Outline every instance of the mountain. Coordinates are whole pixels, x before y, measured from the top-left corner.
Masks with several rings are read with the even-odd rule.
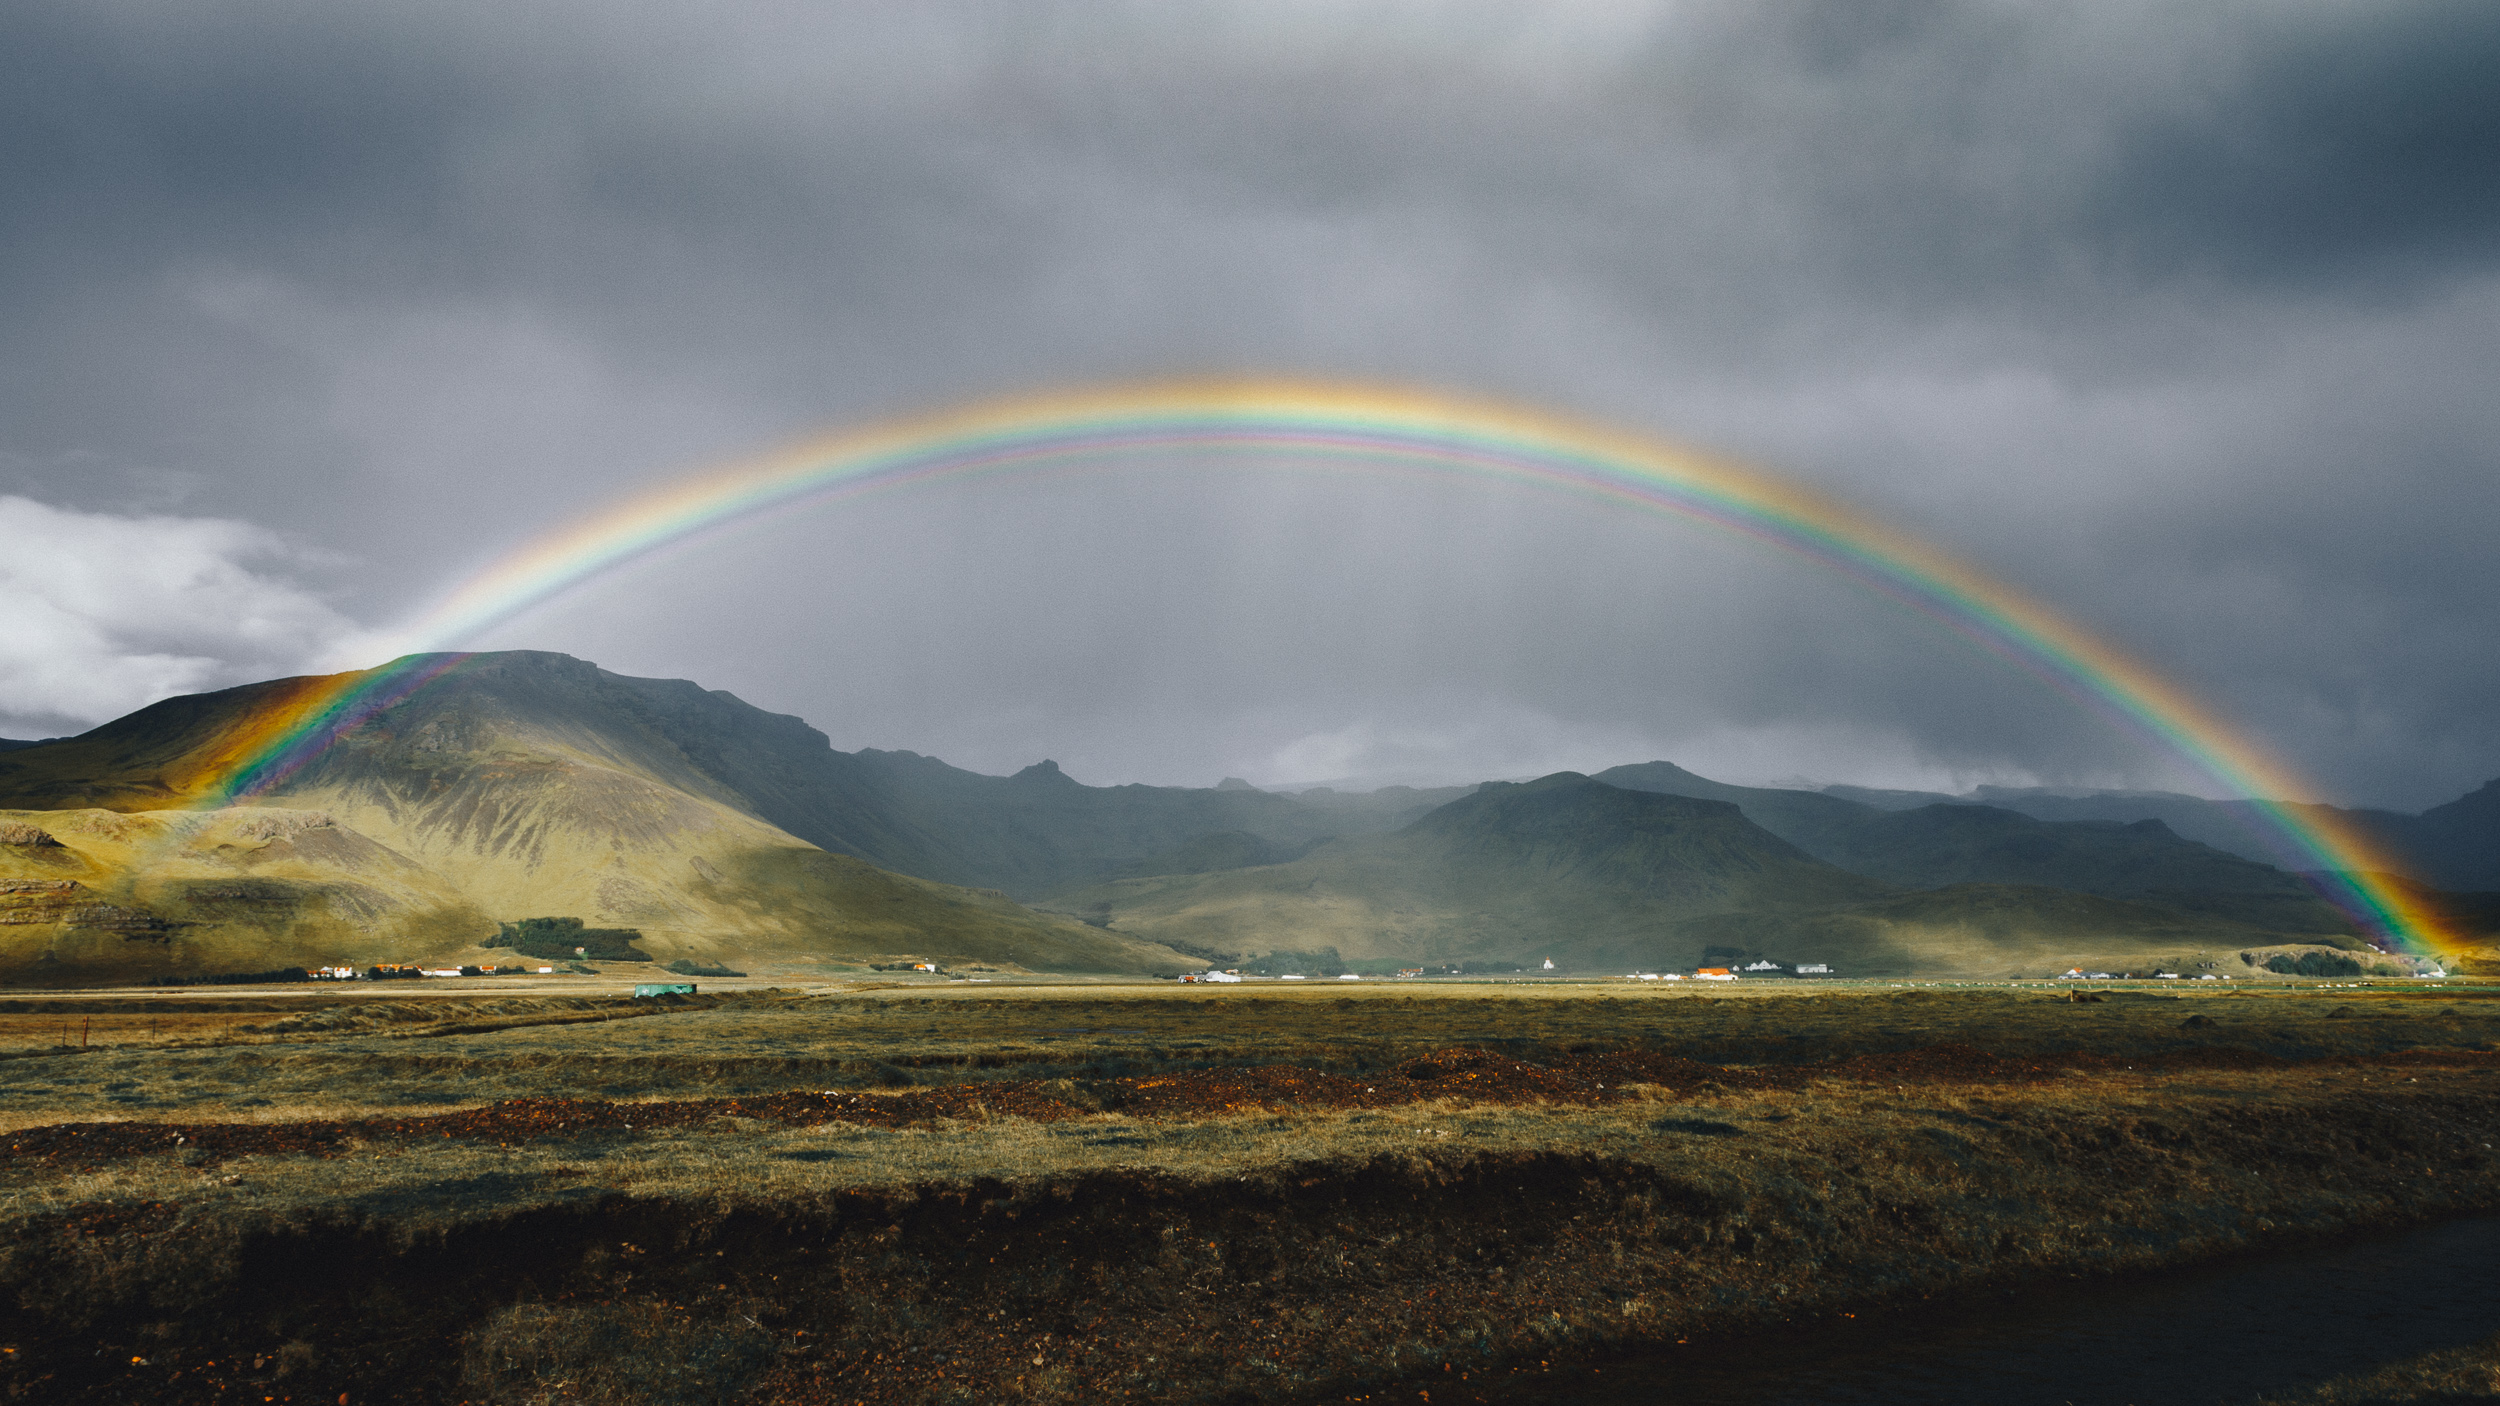
[[[1983,786],[1961,796],[1829,785],[1819,794],[1894,811],[1939,804],[1994,806],[2046,821],[2161,822],[2182,837],[2259,862],[2271,863],[2282,857],[2269,823],[2253,803],[2218,801],[2176,793],[2113,790],[2091,791]],[[2335,821],[2367,836],[2413,880],[2449,891],[2500,890],[2500,779],[2466,796],[2416,815],[2371,808],[2349,809],[2304,803],[2290,806],[2294,812]]]
[[[1736,805],[1751,820],[1810,854],[1834,863],[1827,851],[1842,849],[1874,816],[1872,808],[1837,797],[1806,791],[1738,786],[1706,779],[1664,760],[1614,767],[1595,774],[1596,780],[1619,788],[1721,801]]]
[[[851,852],[903,871],[1033,897],[1118,876],[1139,862],[1221,834],[1245,834],[1288,850],[1329,838],[1387,828],[1405,816],[1396,805],[1322,807],[1254,789],[1083,785],[1046,759],[1005,778],[972,773],[914,753],[867,750],[849,755],[825,748],[809,760],[793,759],[793,784],[835,770],[862,777],[872,804],[920,840],[911,847],[862,845]],[[796,834],[812,837],[821,809],[794,807],[778,819]]]
[[[1758,823],[1826,863],[1906,888],[1929,889],[1961,884],[2053,888],[2239,920],[2282,933],[2351,933],[2350,922],[2297,877],[2225,850],[2186,839],[2155,818],[2126,823],[2096,820],[2044,821],[2003,808],[1952,801],[1922,803],[1915,809],[1883,808],[1828,793],[1734,786],[1707,780],[1662,761],[1613,768],[1597,776],[1610,784],[1729,801]],[[1918,793],[1884,793],[1899,801]]]
[[[627,678],[560,654],[481,654],[346,733],[284,783],[211,822],[187,798],[325,682],[293,679],[168,700],[77,737],[0,750],[0,806],[43,842],[1,846],[0,891],[0,980],[40,962],[127,973],[241,969],[283,950],[311,961],[494,954],[464,946],[519,917],[558,916],[647,931],[654,955],[738,962],[852,962],[908,955],[1067,970],[1173,970],[1179,941],[1227,950],[1338,945],[1347,955],[1508,959],[1532,951],[1665,963],[1737,943],[1730,922],[1797,950],[1948,951],[1947,930],[2057,941],[2088,911],[2122,952],[2162,943],[2341,939],[2345,923],[2293,878],[2155,824],[2050,819],[1950,799],[1894,810],[1827,793],[1725,785],[1661,762],[1482,787],[1276,794],[1230,779],[1215,788],[1083,785],[1047,760],[1008,776],[979,775],[909,751],[838,752],[817,728],[686,681]],[[2421,820],[2441,834],[2477,835],[2500,798],[2491,787]]]
[[[654,958],[807,964],[911,956],[1060,970],[1178,970],[1180,954],[1019,906],[1002,895],[905,876],[817,844],[773,822],[772,746],[795,752],[822,734],[690,684],[624,678],[562,655],[521,652],[479,656],[340,736],[311,763],[251,805],[201,812],[172,804],[307,688],[295,679],[168,700],[78,737],[0,755],[0,821],[42,838],[0,845],[0,980],[117,979],[375,960],[496,960],[497,951],[477,945],[507,920],[556,914],[643,931]],[[907,822],[864,802],[844,817],[850,848],[905,848],[919,840]],[[798,790],[798,797],[832,813],[845,797]]]
[[[1128,879],[1056,896],[1046,904],[1140,936],[1230,951],[1333,947],[1346,958],[1498,959],[1632,939],[1689,915],[1849,901],[1884,893],[1886,886],[1823,865],[1749,821],[1733,805],[1617,789],[1572,772],[1527,783],[1490,783],[1393,833],[1334,840],[1291,862],[1255,868]]]
[[[1241,870],[1128,879],[1046,899],[1046,905],[1155,940],[1243,953],[1330,948],[1357,961],[1553,960],[1575,970],[1691,966],[1708,954],[1830,963],[1851,974],[1952,970],[2047,971],[2082,962],[2117,966],[2192,963],[2209,953],[2287,941],[2353,942],[2340,934],[2281,929],[2241,914],[2158,906],[2031,884],[1958,882],[1919,893],[1821,861],[1758,823],[1735,802],[1621,788],[1571,772],[1524,784],[1491,783],[1395,833],[1331,842],[1290,863]],[[1840,815],[1809,792],[1787,818]]]
[[[2393,838],[2391,846],[2411,862],[2415,874],[2438,887],[2453,890],[2500,890],[2500,778],[2459,799],[2427,810]]]
[[[1247,834],[1285,848],[1403,823],[1415,808],[1396,797],[1339,806],[1317,806],[1247,787],[1084,786],[1047,759],[1006,777],[977,774],[910,751],[837,751],[824,734],[797,717],[766,712],[732,696],[687,682],[624,678],[558,655],[545,655],[542,668],[584,671],[572,687],[601,707],[630,717],[727,799],[790,835],[895,871],[951,884],[995,889],[1021,899],[1118,876],[1144,860],[1220,834]]]

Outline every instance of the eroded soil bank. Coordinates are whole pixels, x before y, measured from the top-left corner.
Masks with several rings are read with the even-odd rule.
[[[950,1109],[934,1134],[807,1128],[715,1111],[695,1128],[536,1130],[525,1148],[468,1136],[333,1140],[236,1159],[137,1149],[98,1170],[27,1150],[16,1171],[56,1209],[12,1213],[0,1254],[5,1384],[16,1399],[56,1401],[1173,1401],[1327,1400],[1429,1378],[1433,1401],[1463,1400],[1537,1364],[2060,1278],[2138,1273],[2318,1235],[2500,1209],[2500,1075],[2487,1054],[2384,1063],[2155,1070],[1972,1068],[1948,1058],[1677,1092],[1655,1083],[1595,1101],[1484,1102],[1447,1087],[1451,1058],[1406,1107],[1067,1109],[1060,1123]],[[1016,1175],[843,1179],[848,1137],[1032,1138],[1058,1127],[1090,1163],[1019,1153]],[[1232,1139],[1183,1159],[1160,1138]],[[683,1168],[704,1157],[741,1174],[709,1182]]]

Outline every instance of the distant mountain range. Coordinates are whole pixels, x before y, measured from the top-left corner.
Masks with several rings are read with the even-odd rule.
[[[2272,863],[2279,858],[2252,803],[2211,800],[2177,793],[2110,790],[2083,792],[2045,788],[1980,787],[1965,795],[1829,786],[1821,793],[1889,810],[1909,810],[1937,805],[1988,806],[2048,821],[2161,821],[2179,835],[2256,861]],[[2500,890],[2500,780],[2493,780],[2468,795],[2416,815],[2377,809],[2348,809],[2303,803],[2289,809],[2339,820],[2374,840],[2412,879],[2449,891]]]
[[[1825,796],[1722,786],[1657,762],[1587,777],[1567,772],[1526,784],[1490,783],[1397,831],[1329,842],[1290,862],[1220,871],[1131,878],[1053,896],[1044,905],[1155,940],[1217,949],[1327,951],[1344,960],[1458,962],[1516,958],[1583,970],[1690,967],[1703,960],[1824,962],[1855,973],[1953,970],[1985,975],[2093,966],[2196,968],[2254,947],[2294,942],[2359,947],[2346,920],[2295,878],[2145,825],[2049,824],[2006,812],[1955,806],[1897,815]]]
[[[909,957],[1040,970],[1169,971],[1216,954],[1333,947],[1347,959],[1555,959],[1567,965],[1689,964],[1710,949],[1887,969],[1997,969],[2063,954],[2115,961],[2304,942],[2352,945],[2349,926],[2299,879],[2253,859],[2233,808],[2190,798],[2081,797],[2009,792],[2004,800],[1725,786],[1661,761],[1482,787],[1271,794],[1232,780],[1213,788],[1083,785],[1046,760],[1002,778],[905,751],[837,752],[817,729],[688,682],[626,678],[560,654],[485,655],[350,731],[282,786],[243,807],[201,814],[178,809],[175,782],[268,717],[284,681],[168,700],[78,737],[0,748],[0,982],[118,979],[342,960],[479,958],[499,922],[550,915],[642,930],[655,957],[841,968]],[[2428,873],[2476,875],[2500,846],[2500,788],[2405,821]],[[2035,815],[2052,804],[2107,813]]]

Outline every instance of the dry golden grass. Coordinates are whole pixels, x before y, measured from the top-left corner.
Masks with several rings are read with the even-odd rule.
[[[825,986],[806,992],[750,991],[667,1009],[609,992],[441,994],[380,988],[223,998],[11,1002],[0,1006],[0,1037],[20,1035],[0,1056],[0,1128],[85,1118],[301,1118],[453,1107],[519,1096],[682,1097],[1072,1073],[1098,1076],[1219,1065],[1283,1063],[1360,1073],[1454,1044],[1522,1052],[1656,1048],[1720,1063],[1795,1063],[1961,1042],[2012,1055],[2083,1049],[2126,1056],[2220,1046],[2296,1058],[2423,1048],[2500,1049],[2500,999],[2479,990],[2415,985],[2114,990],[2099,1004],[2070,1005],[2043,988],[1785,984],[1703,991],[1592,985],[1441,985],[1368,982],[1290,987],[1101,986]],[[54,1054],[60,1030],[97,1020],[96,1049]],[[125,1024],[106,1047],[106,1022]]]
[[[1493,1046],[1529,1061],[1577,1050],[1658,1049],[1725,1063],[1790,1064],[1959,1042],[2010,1053],[2087,1049],[2147,1064],[2022,1082],[1887,1084],[1824,1077],[1776,1091],[1646,1089],[1618,1104],[1479,1106],[1457,1101],[1163,1119],[1099,1112],[1047,1123],[979,1114],[924,1126],[784,1125],[745,1119],[514,1142],[377,1137],[332,1156],[257,1154],[214,1163],[180,1148],[98,1165],[14,1163],[0,1183],[0,1285],[44,1305],[79,1400],[182,1399],[223,1334],[257,1335],[242,1384],[365,1393],[395,1372],[435,1393],[485,1401],[922,1400],[1272,1399],[1532,1357],[2071,1274],[2129,1274],[2333,1230],[2500,1205],[2500,1070],[2331,1063],[2235,1070],[2155,1068],[2161,1058],[2216,1045],[2299,1059],[2493,1047],[2500,1004],[2470,990],[2411,987],[2122,992],[2079,1006],[2034,989],[1831,986],[1700,992],[1544,985],[1485,987],[1351,984],[1313,989],[899,987],[767,993],[597,1024],[487,1024],[598,1015],[572,998],[278,1002],[218,1043],[0,1059],[0,1128],[92,1118],[274,1121],[446,1110],[521,1095],[663,1100],[778,1091],[1126,1075],[1278,1060],[1362,1074],[1447,1045]],[[442,1350],[394,1358],[355,1322],[385,1301]],[[370,1264],[365,1279],[267,1281],[269,1263]]]

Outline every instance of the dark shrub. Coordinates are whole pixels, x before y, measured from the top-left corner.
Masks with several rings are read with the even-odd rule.
[[[2353,958],[2337,953],[2310,951],[2296,956],[2278,953],[2264,963],[2267,970],[2282,974],[2317,978],[2358,976],[2363,973],[2360,964]]]
[[[618,961],[649,961],[650,956],[633,945],[641,935],[638,930],[586,928],[578,917],[538,917],[500,924],[498,935],[482,945],[513,948],[527,956],[554,960],[576,958]]]
[[[700,962],[690,959],[682,958],[667,964],[663,969],[673,974],[698,977],[744,977],[746,973],[732,969],[723,964]]]

